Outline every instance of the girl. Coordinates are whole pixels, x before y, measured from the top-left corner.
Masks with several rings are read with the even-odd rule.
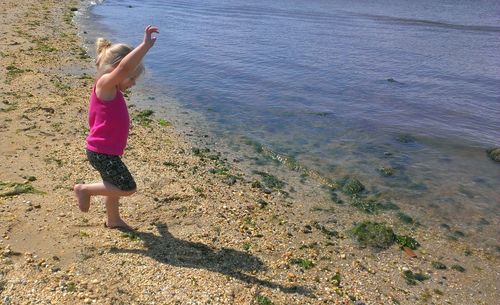
[[[152,37],[152,33],[159,33],[158,28],[153,26],[146,26],[144,40],[139,46],[134,49],[124,44],[117,44],[113,45],[108,41],[102,38],[97,39],[97,56],[96,62],[97,70],[97,80],[94,85],[90,99],[89,112],[89,122],[90,132],[86,140],[87,157],[90,163],[100,174],[103,180],[101,183],[75,185],[73,189],[78,200],[78,206],[82,212],[88,212],[90,205],[91,196],[102,195],[104,199],[107,214],[106,227],[129,230],[133,229],[119,216],[119,197],[132,195],[136,190],[136,184],[132,176],[121,159],[127,142],[130,118],[122,92],[135,85],[136,78],[145,70],[141,62],[143,58],[156,41],[156,37]]]

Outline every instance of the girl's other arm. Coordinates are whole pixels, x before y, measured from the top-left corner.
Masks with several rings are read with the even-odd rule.
[[[152,36],[153,33],[159,33],[158,28],[150,25],[146,27],[143,42],[123,58],[115,69],[109,73],[105,74],[98,80],[96,85],[102,95],[109,95],[105,93],[110,93],[114,94],[117,85],[119,84],[133,73],[151,47],[153,46],[157,38]]]

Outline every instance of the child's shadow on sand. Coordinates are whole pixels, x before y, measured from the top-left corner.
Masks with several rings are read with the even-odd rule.
[[[287,287],[265,280],[261,279],[243,272],[262,271],[267,269],[261,260],[257,257],[241,251],[226,248],[218,249],[213,249],[202,243],[188,241],[175,238],[169,231],[165,224],[156,224],[161,236],[157,236],[151,233],[137,231],[129,233],[132,238],[136,237],[144,241],[146,250],[112,248],[111,253],[134,253],[148,256],[162,263],[176,266],[203,269],[223,274],[248,283],[256,284],[275,289],[277,288],[286,293],[297,293],[305,295],[311,295],[311,293],[307,288],[300,286],[295,286]]]

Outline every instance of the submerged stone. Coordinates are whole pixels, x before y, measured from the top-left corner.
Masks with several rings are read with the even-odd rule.
[[[388,227],[384,224],[375,222],[365,221],[358,224],[352,229],[352,234],[361,246],[370,246],[376,248],[382,249],[386,249],[390,247],[395,242],[396,236],[391,228]]]

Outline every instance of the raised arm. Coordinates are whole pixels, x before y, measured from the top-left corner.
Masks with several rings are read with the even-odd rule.
[[[157,38],[152,36],[153,33],[159,33],[158,28],[150,25],[146,27],[143,42],[135,48],[121,60],[117,67],[110,72],[100,77],[96,84],[96,89],[98,92],[98,96],[114,96],[117,86],[133,73],[151,47],[153,46]]]

